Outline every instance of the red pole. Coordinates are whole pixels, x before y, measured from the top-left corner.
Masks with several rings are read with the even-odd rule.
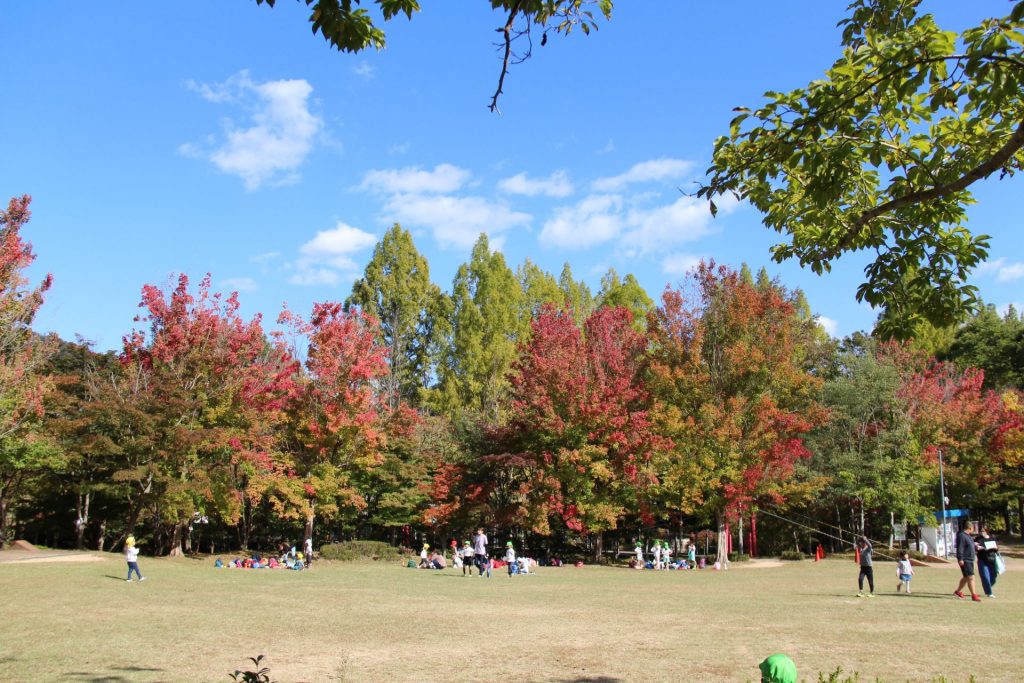
[[[750,557],[757,557],[757,546],[756,523],[756,513],[752,511],[750,521]]]

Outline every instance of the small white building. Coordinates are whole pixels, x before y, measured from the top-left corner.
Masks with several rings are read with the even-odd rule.
[[[968,519],[970,511],[965,509],[946,510],[944,524],[941,510],[934,512],[932,516],[927,516],[918,518],[920,543],[912,543],[911,548],[927,555],[945,557],[955,554],[955,536],[962,523]]]

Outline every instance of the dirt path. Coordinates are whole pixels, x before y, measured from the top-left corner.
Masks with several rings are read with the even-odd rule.
[[[0,550],[0,564],[17,563],[77,562],[101,561],[105,558],[84,551],[55,551],[41,550],[37,551],[7,550]]]

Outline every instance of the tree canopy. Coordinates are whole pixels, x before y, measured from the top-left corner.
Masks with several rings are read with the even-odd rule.
[[[1024,157],[1024,2],[1016,2],[1007,17],[985,19],[959,34],[939,28],[933,16],[919,11],[923,0],[857,0],[849,6],[849,16],[841,22],[843,53],[822,78],[789,92],[766,92],[766,103],[756,108],[738,107],[728,135],[717,139],[707,182],[696,193],[711,200],[725,193],[748,201],[764,214],[763,224],[788,238],[771,250],[776,261],[794,258],[817,273],[828,272],[837,259],[851,251],[874,250],[875,258],[867,267],[856,298],[885,310],[878,331],[887,337],[908,338],[921,319],[940,326],[959,320],[978,307],[976,288],[966,283],[968,272],[987,257],[988,236],[972,234],[964,225],[973,183],[994,175],[1006,178],[1022,168]]]

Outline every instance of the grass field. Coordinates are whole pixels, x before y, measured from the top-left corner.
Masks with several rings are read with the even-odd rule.
[[[913,582],[914,595],[896,594],[894,566],[878,563],[878,598],[855,598],[856,567],[848,561],[800,562],[771,566],[734,565],[729,572],[644,572],[613,568],[541,568],[535,577],[464,578],[453,570],[429,572],[389,565],[322,563],[303,573],[280,570],[215,570],[207,560],[141,558],[147,582],[126,584],[121,556],[110,555],[98,562],[0,563],[0,681],[223,681],[250,656],[265,654],[274,681],[642,681],[756,681],[758,661],[778,650],[792,656],[806,681],[817,681],[817,671],[859,671],[864,681],[928,681],[943,674],[950,681],[1006,682],[1024,679],[1024,573],[1015,559],[997,584],[997,598],[977,605],[951,597],[959,573],[953,568],[920,568]]]

